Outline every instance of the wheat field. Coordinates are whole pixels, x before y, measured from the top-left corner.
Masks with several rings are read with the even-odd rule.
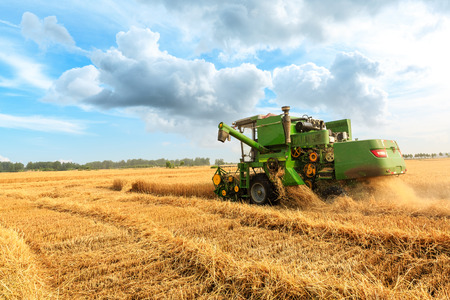
[[[450,299],[450,159],[430,160],[407,161],[408,174],[400,177],[377,178],[347,187],[347,195],[326,203],[301,188],[287,189],[287,200],[276,206],[254,206],[246,203],[224,202],[214,198],[211,178],[215,170],[206,167],[84,171],[0,173],[0,298],[5,299],[302,299]]]

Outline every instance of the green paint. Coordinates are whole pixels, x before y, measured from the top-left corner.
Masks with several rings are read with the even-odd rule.
[[[326,122],[309,118],[301,118],[290,116],[291,121],[290,130],[290,143],[287,144],[283,124],[283,114],[275,116],[263,116],[257,115],[234,122],[239,131],[223,123],[219,123],[219,140],[224,141],[229,134],[254,149],[253,161],[248,161],[249,157],[243,157],[238,165],[239,181],[240,192],[239,197],[244,198],[249,197],[249,190],[251,186],[251,176],[256,173],[265,172],[270,179],[280,168],[284,173],[282,179],[283,185],[288,186],[302,185],[307,180],[315,184],[321,181],[332,183],[338,180],[342,180],[378,176],[388,176],[406,173],[406,167],[396,141],[374,139],[370,140],[352,141],[351,121],[348,119]],[[245,129],[253,131],[254,140],[240,132]],[[378,150],[387,157],[376,157],[370,150]],[[304,132],[297,132],[296,126],[298,122],[305,122],[297,127]],[[221,190],[217,189],[216,193],[220,194]],[[227,172],[220,175],[227,176]]]

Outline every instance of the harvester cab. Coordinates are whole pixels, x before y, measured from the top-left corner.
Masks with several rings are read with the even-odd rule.
[[[290,106],[284,106],[280,115],[257,115],[234,121],[232,127],[222,122],[219,125],[218,140],[224,142],[234,137],[241,142],[242,157],[235,173],[226,171],[219,166],[213,177],[215,192],[218,196],[227,199],[249,198],[252,203],[259,204],[264,204],[277,201],[277,190],[273,184],[280,181],[283,186],[308,185],[308,187],[325,196],[331,191],[339,191],[340,183],[346,180],[369,177],[404,174],[406,170],[404,161],[397,143],[391,140],[375,139],[352,141],[351,123],[349,119],[326,122],[304,115],[300,117],[289,116]],[[244,152],[244,144],[251,148],[250,153]],[[251,138],[244,134],[245,130],[250,131]]]

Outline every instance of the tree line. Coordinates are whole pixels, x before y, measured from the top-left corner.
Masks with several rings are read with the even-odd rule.
[[[450,153],[444,153],[440,152],[439,154],[435,153],[417,153],[413,155],[414,154],[403,154],[403,156],[405,159],[422,158],[437,158],[450,157]]]
[[[116,169],[125,168],[140,168],[163,167],[194,166],[199,166],[210,165],[210,159],[197,157],[198,158],[192,159],[188,158],[172,160],[168,160],[163,158],[155,160],[135,159],[123,160],[116,162],[109,160],[89,162],[85,164],[81,164],[70,162],[62,162],[58,161],[50,162],[29,162],[26,166],[22,163],[4,162],[0,162],[0,172],[10,172],[33,171],[55,171],[78,170]]]

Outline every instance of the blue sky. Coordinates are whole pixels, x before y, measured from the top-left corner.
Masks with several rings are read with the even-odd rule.
[[[238,161],[240,149],[237,142],[223,144],[217,141],[217,124],[222,121],[229,122],[254,114],[281,113],[280,106],[290,105],[293,116],[307,114],[326,121],[351,117],[354,137],[396,139],[404,153],[450,152],[450,86],[448,78],[450,45],[450,6],[447,1],[331,1],[280,0],[276,1],[242,1],[136,0],[124,1],[102,0],[87,4],[83,1],[25,1],[0,2],[0,161],[20,162],[61,160],[82,163],[97,160],[147,159],[196,157],[223,158],[227,161]]]

